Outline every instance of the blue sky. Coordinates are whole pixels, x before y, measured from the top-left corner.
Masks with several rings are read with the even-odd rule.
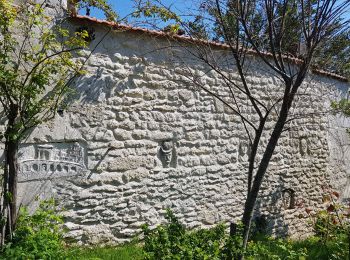
[[[197,10],[198,13],[198,7],[201,0],[161,0],[162,3],[176,13],[185,16],[184,19],[191,17],[195,17],[194,16]],[[134,9],[135,2],[132,0],[107,0],[107,1],[119,15],[119,18],[123,18],[131,14]],[[104,19],[104,14],[100,11],[92,8],[90,15],[97,18]],[[350,10],[348,13],[344,14],[344,18],[350,19]],[[163,23],[157,24],[164,27],[166,25]],[[79,13],[85,14],[84,9]],[[345,0],[340,0],[341,3]]]
[[[193,15],[198,5],[199,0],[190,1],[182,0],[165,0],[161,2],[167,7],[171,8],[171,10],[179,14],[188,15]],[[132,13],[134,5],[134,1],[130,0],[107,0],[107,1],[119,15],[119,18],[123,18],[128,15]],[[90,16],[103,19],[104,17],[102,12],[98,10],[94,9],[92,10],[91,11]],[[81,10],[80,14],[85,14],[85,10]]]

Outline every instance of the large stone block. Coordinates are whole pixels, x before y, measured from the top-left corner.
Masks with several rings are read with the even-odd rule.
[[[154,168],[155,163],[155,159],[154,158],[140,157],[128,156],[130,157],[122,158],[117,158],[113,159],[113,161],[108,164],[107,170],[116,172],[136,169],[140,167],[144,167],[145,168],[150,169]]]

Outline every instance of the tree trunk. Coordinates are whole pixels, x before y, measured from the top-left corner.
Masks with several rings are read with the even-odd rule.
[[[6,160],[4,169],[2,201],[1,210],[1,219],[2,223],[1,228],[1,234],[0,245],[3,246],[7,239],[11,239],[13,230],[14,230],[17,218],[17,193],[18,171],[18,141],[7,140],[5,143],[5,156]]]
[[[4,167],[3,188],[2,196],[1,200],[2,204],[1,213],[1,246],[3,246],[7,239],[11,239],[13,230],[14,230],[17,218],[17,193],[18,171],[18,149],[19,139],[16,125],[18,118],[18,105],[12,104],[10,107],[10,111],[8,117],[7,128],[5,134],[6,141],[5,144],[5,163]]]
[[[290,103],[286,100],[283,102],[279,117],[265,150],[264,154],[262,158],[258,169],[255,176],[250,192],[247,197],[244,210],[242,221],[244,226],[243,235],[243,251],[245,251],[248,241],[252,218],[255,205],[262,182],[272,156],[282,132],[287,119]]]
[[[0,215],[1,230],[0,245],[2,249],[3,245],[4,247],[6,234],[6,230],[7,224],[6,226],[7,221],[8,207],[7,208],[6,196],[8,189],[8,169],[6,161],[4,165],[2,184],[1,199],[0,209],[1,207],[1,217]],[[5,160],[6,158],[6,153],[7,149],[6,144],[5,142],[5,151],[4,149],[5,156]]]
[[[16,223],[17,217],[17,193],[18,171],[18,144],[17,140],[10,140],[7,144],[7,152],[6,157],[7,155],[8,173],[9,171],[8,178],[8,190],[9,194],[8,199],[8,209],[9,207],[8,222],[9,232],[13,231]]]

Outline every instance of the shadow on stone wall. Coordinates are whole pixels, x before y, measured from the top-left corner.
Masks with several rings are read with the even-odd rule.
[[[268,203],[271,205],[275,205],[274,210],[265,208],[267,207],[262,205],[261,198],[257,203],[256,208],[253,219],[254,226],[252,230],[252,234],[260,233],[265,234],[269,236],[285,237],[289,235],[289,225],[285,221],[285,216],[283,213],[284,208],[276,206],[280,204],[281,197],[280,195],[280,191],[277,191],[271,194],[271,201]]]

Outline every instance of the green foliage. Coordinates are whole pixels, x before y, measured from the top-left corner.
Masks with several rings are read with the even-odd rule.
[[[5,147],[5,165],[17,164],[17,157],[10,150],[16,150],[20,142],[30,129],[53,118],[56,114],[57,109],[66,97],[75,78],[83,73],[82,67],[86,61],[74,59],[78,52],[86,47],[88,34],[85,30],[74,33],[63,26],[64,20],[55,19],[48,14],[47,6],[49,6],[49,0],[38,1],[21,1],[14,5],[12,0],[0,0],[0,106],[0,111],[5,129],[4,136],[6,140],[5,145],[13,148]],[[7,181],[4,186],[0,201],[2,201],[0,216],[7,216],[5,220],[0,222],[0,230],[8,232],[14,231],[14,226],[10,229],[1,228],[7,223],[16,223],[15,215],[7,213],[16,210],[17,195],[13,192],[16,188],[16,178],[9,178],[16,174],[16,167],[5,167],[3,179]],[[4,238],[11,237],[11,234],[1,234],[0,244],[4,244]]]
[[[307,249],[308,256],[307,259],[314,260],[312,259],[323,260],[348,259],[347,255],[348,249],[348,245],[347,238],[341,237],[336,237],[334,240],[323,243],[320,241],[319,237],[311,237],[307,239],[302,241],[294,241],[292,246],[296,249],[303,248]],[[343,245],[339,248],[340,243]]]
[[[57,259],[63,257],[64,253],[63,234],[63,230],[61,226],[63,222],[62,217],[58,215],[54,200],[49,200],[41,203],[39,208],[33,215],[29,215],[26,209],[22,208],[18,219],[16,231],[14,232],[12,240],[6,244],[0,256],[6,259]]]
[[[315,237],[310,238],[300,243],[307,247],[310,249],[309,255],[313,257],[312,259],[348,259],[350,240],[350,236],[349,207],[347,207],[343,204],[339,203],[339,194],[328,187],[323,187],[324,195],[323,194],[324,209],[314,213],[308,209],[306,210],[310,216],[310,220],[314,228]]]
[[[152,1],[147,0],[145,1],[139,1],[137,11],[132,15],[137,18],[141,16],[142,15],[149,18],[154,18],[158,17],[159,18],[164,22],[171,20],[173,20],[177,22],[181,21],[180,17],[175,13],[171,11],[165,7],[161,5],[158,5],[154,3],[152,3]]]
[[[201,229],[194,231],[187,231],[170,210],[167,210],[166,217],[167,223],[159,226],[151,231],[147,225],[143,226],[143,230],[145,242],[144,247],[145,255],[145,259],[214,259],[225,259],[224,253],[228,252],[224,250],[227,238],[224,225],[219,225],[211,229]]]
[[[324,68],[325,70],[340,74],[350,79],[350,30],[349,28],[338,34],[330,41],[324,42],[323,46],[317,50],[317,55],[316,55],[314,64],[315,64],[319,67]]]
[[[76,52],[86,47],[87,43],[84,39],[88,32],[84,31],[72,34],[59,23],[54,23],[52,18],[45,13],[46,1],[40,4],[35,4],[28,2],[15,6],[9,0],[0,0],[0,13],[5,14],[0,17],[0,100],[4,114],[9,119],[5,135],[6,140],[19,140],[28,129],[48,120],[54,116],[57,108],[62,101],[64,96],[69,90],[73,78],[81,74],[83,63],[72,59]]]
[[[341,223],[340,225],[339,218],[343,218],[343,216],[339,216],[332,211],[328,210],[322,210],[317,213],[316,218],[314,225],[314,229],[316,236],[320,238],[321,241],[325,242],[330,241],[337,238],[338,237],[346,234],[346,227],[344,223],[344,227]],[[328,207],[332,209],[333,206]]]
[[[206,39],[212,38],[214,41],[230,42],[236,47],[237,40],[241,45],[253,48],[250,41],[253,41],[255,46],[262,51],[272,52],[277,49],[288,56],[292,56],[297,57],[302,56],[305,49],[305,40],[303,34],[303,27],[301,22],[303,15],[298,1],[273,1],[275,18],[273,22],[276,38],[273,42],[269,42],[269,21],[266,16],[265,1],[248,1],[226,0],[224,1],[202,1],[198,11],[200,15],[196,15],[193,20],[188,22],[189,33],[194,37]],[[343,25],[343,19],[335,19],[328,27],[327,34],[335,30],[332,36],[321,42],[316,50],[312,62],[312,66],[339,74],[350,78],[350,31],[347,24]],[[243,7],[239,5],[245,5],[247,22],[247,28],[250,33],[250,40],[243,31],[240,21],[241,20],[239,8]],[[310,21],[315,19],[317,6],[314,1],[306,1],[303,5],[308,5],[311,9],[310,13],[306,10],[304,16],[310,16]],[[218,7],[219,2],[220,10]]]
[[[159,226],[155,230],[150,230],[148,226],[143,226],[144,238],[144,242],[145,259],[209,259],[237,259],[242,253],[242,229],[241,225],[238,226],[237,235],[230,237],[226,230],[225,225],[220,224],[210,229],[200,229],[192,231],[187,231],[179,222],[172,212],[168,210],[166,215],[167,223]],[[289,240],[275,239],[263,236],[249,243],[245,256],[246,259],[303,259],[307,256],[307,249],[300,247],[294,248],[293,242]]]
[[[168,210],[166,215],[167,223],[159,226],[155,230],[150,230],[148,226],[143,226],[145,259],[236,259],[241,253],[242,242],[241,235],[242,233],[240,225],[236,236],[230,237],[226,231],[226,227],[221,224],[211,229],[200,229],[192,231],[188,231],[179,222],[172,212]],[[328,205],[327,210],[321,211],[311,217],[315,225],[315,236],[302,241],[295,241],[287,239],[273,238],[260,234],[248,243],[247,249],[244,255],[246,259],[269,259],[273,260],[292,259],[298,260],[309,259],[335,259],[333,260],[347,259],[348,255],[348,247],[349,243],[347,235],[349,230],[347,216],[344,210],[346,208],[339,206],[331,206],[333,202]]]
[[[97,247],[87,248],[83,247],[79,248],[67,248],[66,259],[73,260],[82,260],[80,259],[89,260],[139,260],[143,259],[143,256],[141,247],[135,244],[126,244],[121,246],[115,247]]]
[[[334,111],[334,112],[338,113],[338,112],[342,113],[347,116],[350,116],[350,100],[348,99],[343,99],[338,102],[337,101],[333,101],[331,104],[331,106]]]
[[[236,259],[241,252],[242,243],[240,225],[236,237],[229,237],[226,227],[222,224],[210,229],[200,229],[192,231],[186,230],[171,211],[167,211],[167,223],[151,231],[148,226],[143,226],[144,238],[143,250],[135,244],[127,244],[119,247],[87,248],[64,247],[62,235],[63,231],[61,227],[62,219],[56,212],[55,201],[51,200],[42,203],[38,211],[30,217],[26,210],[22,210],[18,222],[18,226],[12,242],[7,244],[0,256],[3,259],[115,259],[182,259]],[[286,239],[276,239],[260,235],[248,243],[245,259],[269,259],[273,260],[292,259],[336,259],[346,259],[348,250],[348,241],[346,235],[339,222],[334,222],[335,209],[331,208],[316,214],[317,218],[315,229],[317,236],[301,241],[294,241]],[[323,228],[327,227],[328,231]]]
[[[203,17],[198,15],[195,18],[193,21],[189,21],[188,24],[189,34],[194,37],[199,39],[203,39],[208,40],[209,38],[208,32],[207,32],[206,28],[207,28],[205,24],[204,19]]]
[[[147,23],[151,24],[153,27],[157,27],[155,23],[156,20],[161,21],[161,23],[168,23],[168,25],[162,28],[166,31],[175,34],[182,32],[181,25],[182,22],[180,16],[163,5],[160,1],[146,0],[138,0],[136,10],[132,14],[132,16],[137,19],[143,17],[147,19]]]
[[[79,0],[81,1],[77,1],[77,9],[81,9],[86,8],[88,11],[90,7],[94,7],[103,11],[105,16],[108,21],[112,21],[116,22],[116,21],[118,17],[117,13],[115,12],[107,2],[106,0]]]
[[[246,259],[275,259],[273,260],[292,259],[299,260],[306,259],[307,255],[307,248],[294,248],[294,245],[292,241],[282,239],[264,238],[262,240],[254,241],[249,241],[246,254]]]

